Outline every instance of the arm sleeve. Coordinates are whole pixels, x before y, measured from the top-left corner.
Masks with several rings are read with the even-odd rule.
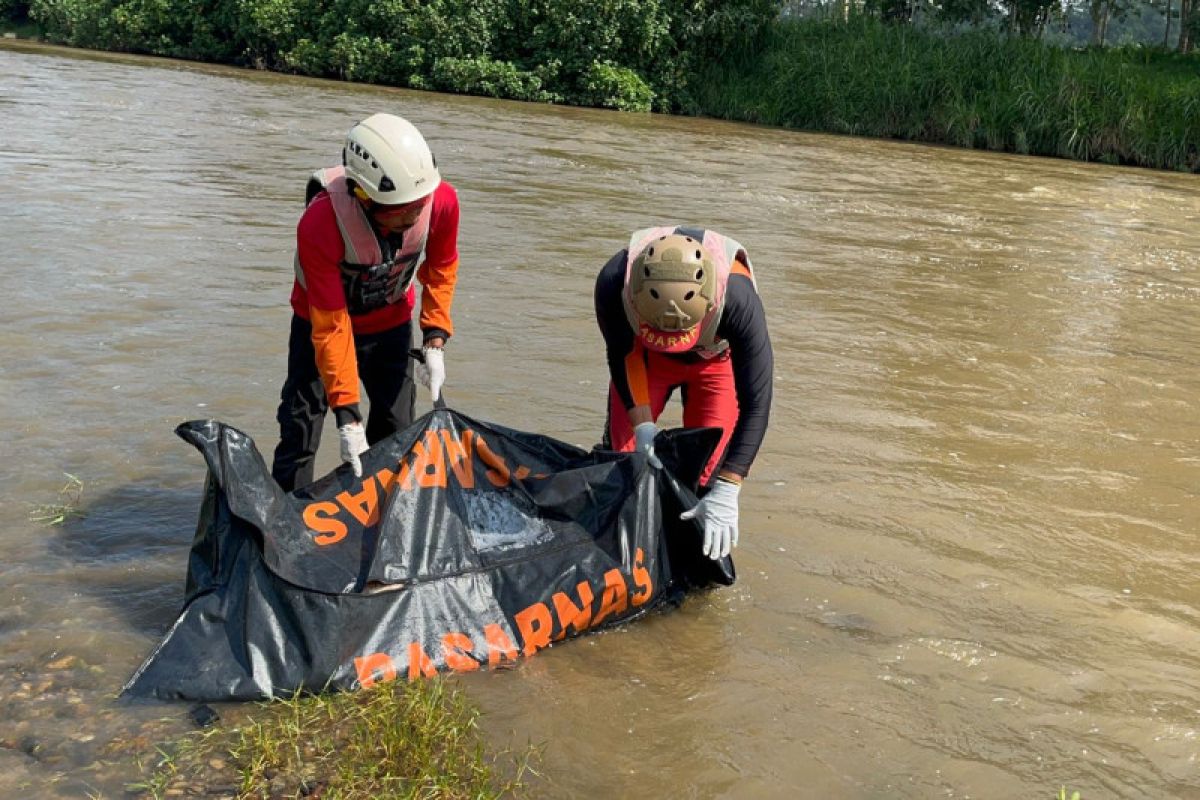
[[[328,219],[319,207],[313,208],[302,217],[297,232],[297,251],[309,300],[313,343],[316,355],[316,362],[330,406],[336,408],[359,403],[359,382],[352,325],[346,306],[339,265],[342,254],[340,247],[341,240],[330,207],[326,204]]]
[[[761,300],[749,278],[735,273],[730,277],[727,289],[726,305],[717,335],[729,342],[739,410],[739,417],[730,441],[722,468],[743,477],[747,475],[761,445],[767,428],[773,389],[773,354]]]
[[[354,405],[359,402],[359,383],[353,334],[349,315],[345,309],[330,312],[311,307],[312,336],[317,364],[330,406],[336,408]]]
[[[459,206],[456,192],[450,184],[443,182],[436,191],[425,260],[418,271],[418,279],[423,286],[419,318],[419,325],[426,339],[439,334],[447,339],[453,334],[453,327],[450,312],[456,285],[459,262],[457,243],[459,223]]]
[[[644,349],[638,343],[624,311],[622,296],[627,251],[623,250],[612,257],[600,272],[596,282],[594,299],[597,322],[605,342],[607,359],[611,380],[616,391],[626,409],[649,404],[649,396]]]

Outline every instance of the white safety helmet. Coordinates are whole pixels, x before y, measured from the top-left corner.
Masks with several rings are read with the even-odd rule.
[[[353,180],[373,202],[386,205],[402,205],[422,198],[432,193],[441,182],[435,159],[419,131],[408,121],[395,115],[378,113],[358,123],[349,131],[343,150],[343,162],[346,178]]]

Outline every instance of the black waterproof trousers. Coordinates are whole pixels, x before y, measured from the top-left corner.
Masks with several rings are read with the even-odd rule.
[[[280,431],[280,441],[274,453],[272,476],[286,492],[308,485],[314,478],[314,463],[328,406],[326,395],[317,367],[310,322],[293,314],[289,340],[287,373],[277,414]],[[373,444],[410,425],[415,413],[415,392],[412,361],[409,355],[412,335],[412,324],[407,323],[379,333],[354,335],[358,371],[370,406],[366,429],[367,441]]]

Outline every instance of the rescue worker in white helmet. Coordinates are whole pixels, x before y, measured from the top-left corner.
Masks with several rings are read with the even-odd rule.
[[[681,514],[684,519],[697,519],[704,528],[704,553],[715,560],[728,555],[738,542],[739,492],[765,436],[772,396],[773,354],[764,313],[748,255],[738,242],[709,230],[681,226],[652,228],[634,232],[627,247],[614,255],[599,273],[595,288],[595,311],[605,341],[610,378],[607,443],[612,449],[643,452],[654,466],[662,466],[652,450],[659,417],[675,388],[681,391],[684,427],[721,427],[723,436],[701,476],[702,489],[699,504]]]
[[[424,360],[417,374],[437,402],[445,379],[444,345],[453,333],[450,311],[457,279],[459,206],[455,188],[441,178],[435,159],[418,129],[400,116],[379,113],[352,126],[342,148],[341,165],[319,170],[309,179],[305,209],[298,223],[287,374],[277,413],[281,438],[274,455],[272,475],[286,491],[312,482],[314,463],[326,411],[332,407],[338,427],[341,456],[361,476],[360,456],[370,445],[411,424],[416,405],[410,354],[416,279],[422,286],[418,323]],[[360,409],[360,379],[371,404],[365,427]]]

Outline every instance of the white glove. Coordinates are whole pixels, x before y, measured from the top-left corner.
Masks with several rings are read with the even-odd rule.
[[[338,431],[340,443],[340,454],[343,461],[350,464],[356,477],[362,477],[362,467],[359,455],[369,449],[365,433],[365,428],[361,422],[352,422],[338,427]]]
[[[425,361],[417,365],[417,376],[420,382],[430,390],[432,400],[436,402],[440,397],[441,389],[445,381],[444,350],[440,347],[425,346],[421,349]]]
[[[653,441],[659,430],[654,422],[645,422],[634,426],[634,433],[637,452],[641,453],[646,456],[650,465],[655,468],[662,468],[661,461],[654,452]]]
[[[683,521],[698,518],[703,522],[705,534],[703,548],[704,554],[714,560],[728,555],[738,542],[738,496],[741,485],[723,480],[717,479],[708,494],[691,509],[682,513],[680,517]]]

